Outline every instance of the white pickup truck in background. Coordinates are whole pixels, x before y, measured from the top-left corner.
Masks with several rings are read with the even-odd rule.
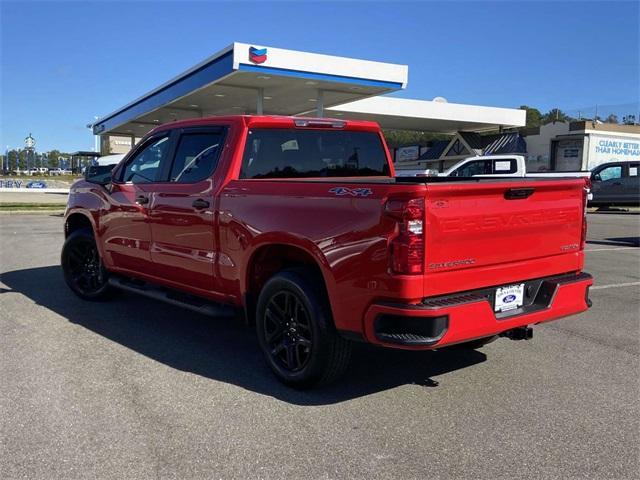
[[[420,177],[435,176],[458,177],[488,177],[492,176],[511,177],[590,177],[590,171],[564,172],[543,172],[527,173],[526,168],[525,157],[518,155],[495,155],[493,156],[474,156],[462,160],[440,174],[437,171],[429,169],[415,170],[404,170],[400,169],[396,170],[396,177]]]

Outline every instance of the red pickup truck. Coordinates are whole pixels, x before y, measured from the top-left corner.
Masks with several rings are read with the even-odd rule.
[[[582,272],[586,226],[586,187],[584,178],[397,178],[380,127],[373,122],[266,116],[228,116],[176,122],[153,129],[113,170],[94,169],[72,186],[65,218],[65,241],[61,258],[66,282],[75,293],[87,300],[100,300],[119,288],[213,315],[239,315],[255,327],[266,360],[279,379],[298,388],[329,382],[346,368],[352,341],[362,341],[390,348],[433,349],[459,344],[475,348],[502,335],[514,339],[531,338],[531,325],[587,310],[592,276]]]

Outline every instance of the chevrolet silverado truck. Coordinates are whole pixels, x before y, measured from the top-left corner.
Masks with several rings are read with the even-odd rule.
[[[399,349],[428,350],[455,345],[476,348],[500,336],[516,339],[530,339],[533,325],[587,310],[592,276],[582,272],[586,226],[586,192],[583,178],[395,178],[392,161],[379,126],[374,122],[266,116],[229,116],[175,122],[154,129],[111,171],[77,181],[71,189],[64,221],[65,242],[60,256],[65,279],[72,291],[85,300],[103,300],[118,290],[127,290],[213,316],[239,317],[254,326],[267,363],[280,380],[299,389],[331,381],[345,371],[354,340]]]

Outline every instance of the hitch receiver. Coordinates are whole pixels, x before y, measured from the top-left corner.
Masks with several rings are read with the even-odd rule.
[[[524,326],[525,327],[520,327],[505,331],[500,334],[501,337],[506,337],[512,340],[530,340],[533,336],[533,331],[532,327]]]

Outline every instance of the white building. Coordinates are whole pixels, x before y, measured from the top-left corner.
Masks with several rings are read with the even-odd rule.
[[[640,160],[640,125],[623,125],[603,123],[588,121],[578,121],[574,122],[555,122],[533,129],[529,129],[523,133],[527,147],[527,171],[556,171],[589,170],[600,164],[615,161]]]

